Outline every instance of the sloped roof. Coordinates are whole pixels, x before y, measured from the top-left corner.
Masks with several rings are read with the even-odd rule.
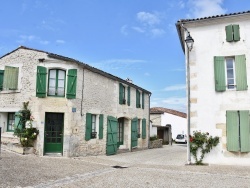
[[[150,114],[161,114],[166,113],[174,115],[185,118],[187,117],[186,113],[181,112],[174,110],[166,108],[160,107],[153,107],[151,108],[150,109]]]
[[[143,91],[151,95],[151,92],[140,87],[136,85],[118,77],[108,73],[101,70],[79,61],[75,59],[60,55],[44,51],[31,48],[25,47],[26,46],[21,46],[16,49],[0,57],[0,59],[1,59],[6,56],[20,49],[32,50],[35,51],[45,53],[49,56],[47,57],[49,57],[66,61],[68,61],[76,63],[82,66],[86,69],[91,70],[91,71],[106,77],[111,79],[116,80],[120,82],[135,88]]]
[[[235,13],[223,14],[219,15],[215,15],[206,17],[191,19],[182,19],[178,20],[177,24],[179,22],[185,23],[183,22],[190,22],[204,20],[213,19],[220,18],[229,17],[241,15],[246,14],[250,14],[250,10],[246,11],[244,11]]]
[[[231,13],[227,14],[217,15],[205,17],[192,19],[182,19],[178,20],[176,24],[176,28],[178,33],[179,38],[183,52],[185,53],[184,46],[183,32],[182,34],[181,31],[183,28],[182,29],[182,24],[194,22],[206,21],[211,20],[226,18],[234,17],[244,15],[250,15],[250,10],[246,11],[244,11],[235,13]]]

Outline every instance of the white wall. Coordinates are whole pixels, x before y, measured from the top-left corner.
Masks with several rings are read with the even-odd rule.
[[[165,114],[162,114],[161,118],[162,124],[160,125],[165,126],[168,124],[170,124],[172,129],[172,139],[175,139],[178,133],[179,134],[186,134],[187,132],[187,119],[182,117],[167,113],[163,113]]]
[[[250,85],[250,35],[249,37],[250,29],[250,16],[238,16],[229,18],[220,18],[214,21],[211,20],[211,19],[199,22],[185,24],[195,42],[193,49],[190,53],[190,74],[191,78],[190,82],[191,86],[191,101],[197,101],[195,102],[191,102],[191,132],[194,130],[199,130],[210,133],[210,135],[220,137],[220,145],[207,156],[204,160],[204,162],[217,163],[226,163],[235,164],[240,161],[243,157],[248,159],[248,163],[250,164],[250,154],[244,154],[244,155],[228,152],[226,149],[226,110],[250,110],[250,88],[246,91],[233,91],[217,92],[215,91],[214,70],[214,64],[213,60],[214,56],[232,56],[246,54],[246,64],[248,77],[247,80],[248,85]],[[239,42],[226,42],[225,26],[231,24],[240,24],[240,34],[241,38]]]

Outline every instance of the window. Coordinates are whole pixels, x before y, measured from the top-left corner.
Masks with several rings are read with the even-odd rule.
[[[121,83],[119,83],[119,104],[126,104],[126,102],[129,107],[130,105],[130,88],[128,85],[127,87]],[[127,89],[127,93],[126,92],[126,87]],[[127,99],[126,97],[126,93],[127,95]]]
[[[0,90],[17,90],[18,88],[18,80],[19,68],[17,67],[5,66],[5,70],[0,70]]]
[[[228,151],[239,152],[250,152],[250,128],[249,115],[249,111],[247,110],[242,110],[240,111],[227,111],[226,114],[226,127],[227,145],[227,149]]]
[[[3,89],[3,82],[4,74],[4,70],[0,70],[0,91],[4,90]]]
[[[140,121],[141,122],[139,118],[138,121],[137,130],[138,134],[138,138],[142,137],[141,136],[140,123],[141,125]]]
[[[65,94],[65,71],[63,70],[56,69],[53,69],[49,70],[49,82],[48,91],[48,95],[58,96],[62,96],[62,98]]]
[[[103,137],[103,114],[98,115],[89,113],[87,113],[86,116],[86,123],[85,136],[85,140],[87,140],[87,141],[91,139],[97,138],[97,132],[98,118],[99,116],[99,139],[102,139]]]
[[[219,92],[223,92],[227,89],[235,89],[239,91],[247,90],[247,81],[246,64],[246,60],[245,55],[236,55],[238,56],[230,57],[226,57],[218,56],[214,57],[214,64],[215,84],[215,91]]]
[[[240,40],[240,36],[239,25],[235,25],[236,24],[232,25],[229,25],[225,27],[226,33],[226,41],[229,42],[235,41],[235,42]]]
[[[136,90],[136,108],[141,108],[141,96],[140,98],[141,95],[139,90]]]
[[[66,98],[69,99],[75,99],[76,97],[77,76],[77,69],[70,69],[67,71],[67,81],[66,79],[66,71],[59,69],[50,69],[49,71],[48,82],[48,86],[47,85],[47,67],[37,66],[37,75],[36,92],[36,96],[40,98],[42,98],[46,97],[48,92],[49,96],[55,96],[64,97],[65,95],[65,86],[66,80],[67,82],[67,87]],[[47,87],[48,89],[48,91],[47,92]]]
[[[8,120],[7,127],[7,131],[12,132],[14,131],[15,119],[15,113],[8,113]]]
[[[96,138],[96,115],[93,115],[92,113],[91,117],[92,121],[92,125],[91,138]]]
[[[120,147],[118,146],[123,145],[123,141],[124,127],[124,118],[119,118],[118,121],[118,125],[117,140],[117,146]]]
[[[235,68],[234,63],[234,58],[225,58],[226,70],[227,87],[229,89],[235,89],[235,79],[234,66]]]

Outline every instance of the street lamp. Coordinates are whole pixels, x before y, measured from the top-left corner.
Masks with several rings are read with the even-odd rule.
[[[187,75],[187,83],[188,91],[187,96],[188,104],[187,113],[188,117],[187,128],[187,138],[188,136],[187,143],[187,163],[188,165],[191,164],[191,160],[190,145],[190,141],[189,137],[190,133],[190,66],[189,57],[189,53],[192,49],[193,47],[194,39],[190,36],[190,32],[185,28],[184,28],[187,33],[187,35],[185,41],[186,45],[185,52],[186,57]]]
[[[194,39],[190,36],[190,32],[188,32],[188,34],[185,40],[185,42],[189,50],[190,51],[191,51],[193,47]]]

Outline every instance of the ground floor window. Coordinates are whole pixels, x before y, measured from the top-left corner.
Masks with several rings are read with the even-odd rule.
[[[14,113],[10,112],[9,111],[8,116],[7,131],[11,132],[14,131],[15,116],[15,113],[13,112]]]
[[[226,123],[227,149],[228,151],[239,152],[250,152],[250,132],[249,111],[247,110],[239,110],[237,111],[227,111],[226,114]]]
[[[118,129],[117,138],[117,142],[118,146],[123,145],[123,141],[124,129],[124,118],[119,118],[118,121]]]

